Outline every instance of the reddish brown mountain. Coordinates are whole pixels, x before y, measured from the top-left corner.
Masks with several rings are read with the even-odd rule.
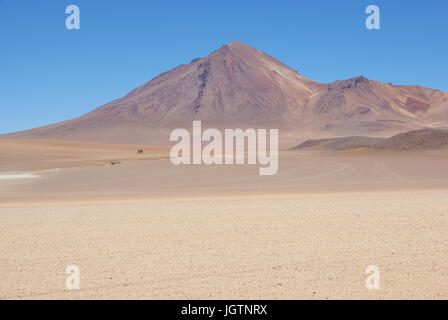
[[[265,53],[239,42],[232,42],[207,56],[164,73],[119,99],[111,102],[79,118],[39,128],[7,135],[9,137],[81,140],[126,143],[167,144],[169,131],[177,127],[190,128],[193,120],[200,119],[205,126],[222,127],[260,127],[279,128],[282,141],[287,143],[312,137],[329,137],[341,135],[357,135],[386,136],[407,130],[448,125],[448,93],[417,86],[398,86],[372,81],[362,77],[326,84],[319,83],[306,78]]]

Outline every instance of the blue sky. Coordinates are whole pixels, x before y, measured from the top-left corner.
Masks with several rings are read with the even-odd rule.
[[[79,116],[123,95],[161,73],[181,64],[190,62],[193,58],[205,56],[227,42],[239,40],[266,52],[313,80],[327,82],[362,75],[374,80],[399,84],[415,84],[448,91],[448,1],[442,0],[411,1],[387,0],[349,0],[277,1],[249,0],[205,1],[99,0],[42,0],[38,1],[20,0],[0,0],[0,133],[27,129]],[[365,25],[365,9],[371,3],[381,8],[381,30],[366,30]],[[65,26],[66,17],[65,8],[71,4],[79,5],[81,13],[81,29],[69,31]]]

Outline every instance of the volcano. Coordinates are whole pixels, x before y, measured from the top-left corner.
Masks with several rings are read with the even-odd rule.
[[[104,105],[81,117],[39,128],[3,135],[10,138],[75,140],[133,144],[169,144],[169,131],[175,128],[190,128],[193,120],[201,120],[204,127],[229,128],[278,128],[280,132],[280,142],[286,144],[312,138],[358,135],[383,137],[405,131],[429,127],[442,127],[448,125],[448,93],[418,86],[399,86],[370,80],[361,76],[328,84],[320,83],[307,78],[265,53],[240,42],[235,41],[223,46],[206,57],[195,59],[188,64],[182,65],[160,75],[121,98]]]

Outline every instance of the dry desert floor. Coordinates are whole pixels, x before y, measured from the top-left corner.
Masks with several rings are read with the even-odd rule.
[[[360,152],[328,153],[282,151],[280,155],[278,175],[258,176],[258,166],[173,166],[167,158],[168,149],[161,147],[143,147],[144,155],[135,154],[138,146],[121,146],[50,141],[0,140],[0,176],[17,175],[0,180],[0,299],[337,299],[448,299],[448,154],[444,152],[420,153],[376,153]],[[80,290],[66,290],[66,267],[77,265],[80,271]],[[373,265],[379,269],[379,290],[368,290],[366,268]]]

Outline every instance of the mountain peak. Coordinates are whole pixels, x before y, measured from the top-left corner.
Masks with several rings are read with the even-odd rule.
[[[371,81],[363,76],[359,76],[357,77],[352,78],[345,80],[338,80],[333,82],[329,84],[328,88],[329,90],[338,89],[349,89],[355,87],[357,87],[362,84],[367,84]]]
[[[253,54],[261,53],[260,51],[242,42],[238,41],[232,41],[231,43],[225,44],[218,49],[214,53],[225,56],[232,55],[236,55],[240,57],[247,56],[245,57],[251,56],[255,55]]]
[[[254,49],[253,48],[242,42],[235,40],[231,42],[226,45],[233,48],[250,48]]]

